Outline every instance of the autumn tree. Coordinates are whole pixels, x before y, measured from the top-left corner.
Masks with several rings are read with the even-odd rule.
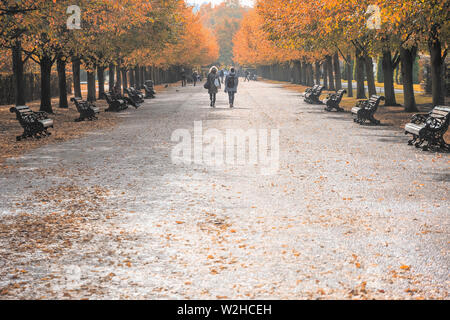
[[[244,15],[249,9],[241,6],[238,1],[234,0],[235,1],[226,1],[214,7],[209,4],[205,4],[200,7],[199,14],[199,22],[212,31],[219,45],[219,54],[218,63],[225,65],[229,65],[233,63],[233,38],[239,27]]]
[[[110,90],[115,77],[119,85],[127,86],[127,72],[130,71],[130,79],[138,86],[142,85],[148,74],[147,66],[156,66],[160,68],[171,68],[175,66],[192,66],[212,63],[218,59],[218,48],[216,38],[203,27],[198,16],[193,13],[183,0],[100,0],[96,1],[80,0],[75,2],[81,9],[81,28],[73,30],[67,28],[66,23],[68,18],[67,9],[72,2],[63,0],[59,1],[32,0],[10,1],[0,1],[0,19],[2,26],[0,37],[0,46],[12,50],[13,67],[17,82],[16,104],[23,104],[23,63],[29,59],[34,60],[41,68],[41,111],[52,112],[50,85],[50,79],[52,68],[56,62],[59,80],[60,107],[67,107],[65,64],[72,61],[75,95],[81,97],[80,74],[81,66],[88,72],[88,100],[92,101],[96,99],[96,72],[99,82],[99,98],[104,93],[104,70],[110,68]]]

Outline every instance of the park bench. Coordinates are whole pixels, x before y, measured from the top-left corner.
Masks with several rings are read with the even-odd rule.
[[[309,88],[308,87],[302,95],[304,97],[306,97],[307,94],[309,94],[314,91],[320,86],[318,85],[314,85],[313,87]]]
[[[306,93],[309,93],[315,90],[320,86],[318,85],[314,85],[313,87],[309,88],[306,89],[304,95],[306,95]]]
[[[77,110],[80,114],[80,117],[75,120],[76,122],[83,121],[86,119],[90,120],[94,120],[98,119],[96,115],[100,113],[100,108],[91,103],[87,101],[83,100],[79,97],[75,97],[71,98],[71,100],[75,105],[77,109]]]
[[[155,97],[156,91],[155,93],[154,88],[153,81],[151,80],[147,80],[144,85],[145,95],[144,99],[151,99],[155,98]]]
[[[43,112],[35,112],[31,110],[28,106],[18,106],[10,108],[10,112],[16,114],[17,119],[24,130],[24,133],[21,135],[16,137],[17,141],[31,137],[38,138],[51,135],[51,134],[48,130],[49,128],[53,128],[53,120],[47,117],[47,113]]]
[[[139,106],[132,99],[127,96],[123,96],[119,93],[111,93],[113,99],[125,101],[124,102],[128,105],[134,106],[137,109]],[[125,88],[124,90],[126,90]]]
[[[123,99],[116,96],[112,93],[104,93],[104,96],[107,102],[109,107],[104,111],[109,112],[119,112],[128,108],[126,100]]]
[[[341,112],[345,110],[339,106],[344,94],[348,92],[344,89],[343,89],[336,92],[338,93],[329,94],[325,100],[322,102],[326,105],[325,110],[327,111],[331,111],[335,108],[337,112]]]
[[[380,124],[380,121],[374,118],[374,114],[375,114],[381,101],[384,101],[385,99],[383,96],[373,95],[367,100],[360,100],[355,107],[353,107],[351,111],[355,116],[354,121],[360,124],[364,124],[367,120],[376,125]]]
[[[133,87],[128,88],[132,93],[132,94],[138,98],[140,102],[144,102],[144,96],[141,91],[142,90],[139,90]]]
[[[311,88],[309,88],[305,91],[304,98],[305,96],[304,101],[310,104],[322,104],[322,101],[320,101],[320,96],[324,88],[325,87],[320,85],[316,85]]]
[[[140,107],[141,105],[144,101],[142,94],[140,94],[132,87],[128,88],[125,88],[124,91],[128,96],[127,102],[136,108]]]
[[[405,134],[412,134],[412,139],[408,141],[409,146],[414,144],[417,148],[421,148],[425,151],[431,148],[441,149],[446,151],[450,151],[450,146],[446,144],[443,137],[448,129],[450,120],[450,107],[446,106],[435,106],[431,112],[423,114],[416,114],[412,116],[411,122],[405,125]],[[428,144],[423,145],[425,141]]]

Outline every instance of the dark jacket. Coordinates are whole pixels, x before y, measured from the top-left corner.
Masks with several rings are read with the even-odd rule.
[[[225,92],[237,92],[237,89],[239,81],[237,74],[234,71],[233,73],[229,73],[226,77],[225,82]],[[228,81],[230,78],[234,78],[234,85],[233,87],[229,87],[228,85]]]
[[[217,73],[216,74],[212,73],[209,73],[207,77],[207,81],[209,82],[209,87],[208,91],[210,94],[213,93],[217,93],[221,86],[220,87],[220,82],[219,77]],[[217,78],[219,82],[219,87],[216,87],[214,83]]]

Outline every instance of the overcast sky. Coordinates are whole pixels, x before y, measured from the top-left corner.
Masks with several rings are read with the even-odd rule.
[[[224,1],[222,0],[186,0],[187,3],[192,4],[198,4],[207,3],[209,2],[214,4],[218,4]],[[243,5],[252,6],[254,1],[252,0],[240,0],[241,4]]]

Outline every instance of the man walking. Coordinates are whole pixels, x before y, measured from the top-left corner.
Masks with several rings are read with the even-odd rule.
[[[238,76],[237,78],[236,72],[234,67],[230,68],[230,73],[226,76],[225,81],[225,92],[228,93],[229,99],[230,108],[234,108],[234,102],[235,94],[237,93],[237,89],[239,81]]]
[[[247,69],[245,72],[245,77],[244,82],[247,81],[249,82],[250,81],[249,77],[250,73]]]
[[[195,70],[192,75],[193,80],[193,84],[195,88],[197,82],[199,78],[199,76],[196,70]]]
[[[184,68],[182,68],[181,71],[180,76],[181,74],[182,87],[185,87],[186,85],[186,72]]]
[[[222,68],[219,72],[219,76],[220,76],[221,83],[224,83],[224,71]]]

